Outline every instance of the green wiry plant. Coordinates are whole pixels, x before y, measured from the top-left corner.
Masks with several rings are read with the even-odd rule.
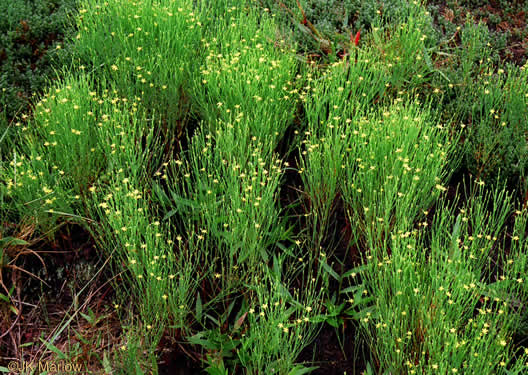
[[[474,89],[474,99],[471,111],[471,125],[468,140],[468,153],[466,160],[471,172],[480,178],[492,184],[499,178],[499,174],[513,187],[523,189],[522,182],[527,166],[526,151],[528,147],[525,137],[528,114],[527,105],[528,99],[527,70],[509,65],[506,72],[502,69],[495,75],[490,69],[487,73],[485,80]]]
[[[375,364],[380,372],[416,371],[425,373],[446,372],[479,372],[491,367],[498,373],[521,373],[526,358],[515,358],[515,349],[511,337],[518,312],[504,296],[487,297],[490,280],[481,276],[488,265],[485,261],[491,249],[496,246],[498,232],[502,230],[509,207],[509,197],[504,195],[504,191],[496,190],[493,196],[489,194],[470,203],[457,214],[451,206],[442,206],[432,224],[431,238],[426,242],[425,229],[415,230],[409,234],[393,232],[390,239],[391,257],[372,258],[365,276],[368,293],[376,296],[375,312],[360,319],[371,338]],[[489,214],[480,208],[491,204],[493,208]]]
[[[385,91],[385,77],[381,70],[373,68],[366,58],[367,53],[359,53],[358,62],[348,61],[334,64],[321,75],[310,71],[306,73],[307,84],[312,89],[306,94],[305,107],[307,126],[301,144],[303,148],[299,169],[305,190],[303,198],[307,207],[307,219],[310,223],[314,247],[318,248],[326,236],[331,215],[341,191],[346,172],[346,154],[351,151],[351,123],[362,110],[381,98]]]
[[[123,8],[120,2],[112,1],[89,0],[83,3],[78,20],[79,33],[74,40],[77,57],[84,68],[94,70],[101,77],[105,77],[121,95],[130,98],[141,98],[145,105],[142,109],[147,112],[153,110],[164,120],[165,136],[170,139],[174,132],[179,135],[183,134],[190,100],[184,94],[189,77],[199,59],[196,54],[202,33],[200,21],[194,11],[192,1],[140,1]]]
[[[364,240],[367,247],[384,247],[390,232],[397,229],[405,233],[411,229],[414,222],[430,206],[441,191],[446,189],[443,185],[451,171],[447,167],[448,156],[453,152],[454,146],[445,127],[433,125],[427,112],[418,111],[416,103],[403,106],[397,105],[389,108],[380,114],[363,116],[356,122],[352,122],[351,149],[347,154],[346,182],[343,187],[343,196],[349,207],[348,212],[351,221],[359,232],[367,234]]]

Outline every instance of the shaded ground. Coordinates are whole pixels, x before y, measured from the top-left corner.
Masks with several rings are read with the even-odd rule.
[[[313,375],[342,375],[345,373],[349,375],[359,374],[366,369],[366,348],[356,346],[358,331],[350,322],[338,331],[334,327],[324,324],[321,331],[312,344],[303,350],[299,358],[299,362],[311,363],[319,368],[311,373]]]
[[[46,342],[61,329],[65,327],[53,343],[56,348],[67,356],[72,363],[80,364],[91,370],[100,370],[104,352],[112,353],[113,347],[120,342],[121,325],[112,302],[114,295],[111,283],[111,272],[94,248],[93,240],[87,232],[75,225],[64,225],[57,234],[54,242],[40,240],[28,246],[32,252],[25,255],[16,266],[26,271],[10,270],[10,280],[15,289],[11,301],[18,311],[16,316],[13,311],[2,309],[0,349],[0,364],[14,360],[30,362],[49,359],[56,360],[58,355],[49,349],[42,341]]]

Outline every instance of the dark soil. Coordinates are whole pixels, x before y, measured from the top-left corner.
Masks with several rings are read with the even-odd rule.
[[[357,347],[355,343],[359,341],[356,338],[359,333],[357,328],[350,323],[344,325],[344,328],[337,329],[327,324],[324,324],[319,334],[316,338],[313,343],[303,350],[299,357],[299,362],[304,362],[308,365],[316,366],[319,368],[310,374],[314,375],[328,375],[359,374],[366,369],[366,362],[365,353],[369,350],[365,347]]]
[[[27,272],[10,270],[11,282],[15,287],[14,303],[21,313],[19,318],[0,320],[1,332],[6,332],[14,324],[8,335],[0,339],[0,359],[15,358],[31,361],[39,355],[45,355],[46,349],[40,342],[39,336],[46,340],[77,310],[77,316],[68,327],[77,330],[78,335],[61,334],[53,344],[65,353],[73,353],[69,348],[78,344],[77,354],[72,360],[91,369],[100,369],[101,365],[98,355],[101,350],[109,350],[113,343],[117,343],[121,332],[121,326],[113,305],[115,294],[110,281],[111,277],[109,266],[97,273],[105,263],[96,250],[93,239],[85,229],[76,224],[65,224],[58,231],[53,240],[41,239],[28,245],[32,252],[24,255],[16,265]],[[94,312],[95,317],[105,317],[96,324],[92,324],[81,317],[80,313],[88,314]],[[104,334],[106,341],[97,348],[92,338]],[[24,348],[23,344],[30,345]]]
[[[159,375],[194,375],[200,373],[202,373],[203,369],[200,365],[199,361],[190,358],[188,351],[174,340],[174,338],[169,335],[167,335],[162,338],[158,347],[161,348],[161,355],[158,364]]]

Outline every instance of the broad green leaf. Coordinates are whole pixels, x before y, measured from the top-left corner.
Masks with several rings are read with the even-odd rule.
[[[355,274],[359,274],[367,268],[367,265],[363,265],[356,267],[345,272],[342,277],[344,278],[349,277]]]
[[[65,360],[69,358],[59,349],[51,343],[47,342],[41,338],[40,339],[42,342],[46,347],[49,350],[56,354],[59,358]]]
[[[9,297],[1,293],[0,294],[0,300],[3,300],[5,302],[10,302],[10,301]]]
[[[226,320],[227,318],[230,314],[231,314],[232,310],[234,307],[236,300],[235,298],[230,304],[228,307],[228,308],[225,314]],[[225,322],[225,319],[224,320]]]
[[[193,344],[194,345],[199,345],[209,350],[216,350],[218,349],[217,345],[216,345],[206,338],[203,337],[205,336],[204,332],[200,332],[192,336],[187,339],[189,343]]]
[[[10,237],[5,237],[1,239],[0,240],[0,248],[4,248],[8,246],[15,246],[24,245],[28,245],[30,244],[26,241],[18,238]]]
[[[335,280],[340,281],[340,278],[338,274],[333,270],[331,266],[329,266],[325,261],[322,265],[325,271],[331,275]]]
[[[351,286],[344,289],[340,292],[341,294],[357,292],[359,290],[363,291],[364,289],[363,283],[359,285]]]
[[[319,368],[317,367],[305,367],[300,365],[296,365],[288,374],[289,375],[300,375],[307,374]]]
[[[89,315],[85,314],[81,312],[78,313],[89,323],[92,324],[94,323],[93,317]]]
[[[109,359],[108,359],[106,351],[105,351],[103,355],[103,362],[102,360],[103,367],[105,371],[107,374],[111,374],[113,372],[112,369]]]

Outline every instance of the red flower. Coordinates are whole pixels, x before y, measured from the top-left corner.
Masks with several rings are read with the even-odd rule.
[[[361,31],[358,31],[355,36],[354,41],[354,45],[357,46],[358,46],[360,38],[361,33],[359,32]],[[352,39],[352,33],[351,35],[351,41]]]

